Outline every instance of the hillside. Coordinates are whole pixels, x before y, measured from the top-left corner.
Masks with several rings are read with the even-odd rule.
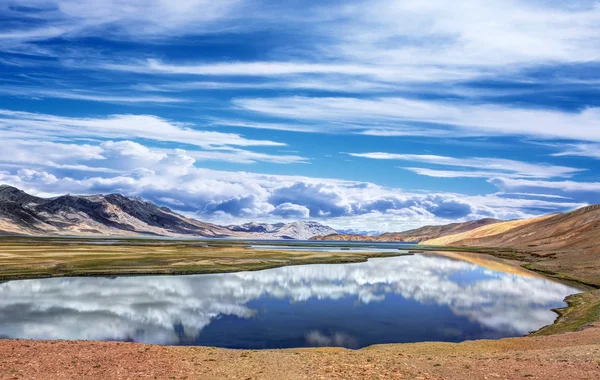
[[[461,240],[490,236],[500,234],[508,231],[514,228],[527,225],[534,222],[543,220],[553,216],[551,215],[544,216],[530,219],[514,220],[496,223],[480,227],[463,232],[451,234],[428,240],[422,242],[422,244],[435,245],[451,245]]]
[[[454,223],[445,225],[431,226],[427,226],[403,232],[398,232],[386,233],[376,236],[367,236],[348,234],[333,234],[322,236],[316,236],[310,239],[313,240],[355,241],[395,242],[418,242],[472,230],[484,226],[493,225],[502,221],[488,218],[461,223]]]
[[[427,245],[445,245],[471,247],[509,248],[521,251],[531,256],[537,257],[539,261],[531,265],[532,268],[560,273],[569,273],[590,283],[600,285],[600,268],[598,261],[600,254],[600,204],[581,208],[573,211],[520,221],[502,223],[495,228],[479,228],[468,233],[448,236],[442,239],[428,240],[421,243]]]
[[[139,198],[125,196],[118,194],[80,196],[66,195],[53,198],[42,198],[30,195],[14,187],[0,184],[0,235],[127,236],[153,236],[186,237],[280,239],[307,239],[317,234],[336,232],[328,227],[315,222],[295,222],[270,225],[257,223],[226,227],[204,222],[181,215],[165,207],[161,207]]]

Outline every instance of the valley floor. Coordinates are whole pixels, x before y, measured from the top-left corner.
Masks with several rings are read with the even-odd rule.
[[[570,307],[560,311],[561,318],[554,324],[529,337],[487,341],[483,340],[459,343],[430,343],[379,345],[353,351],[339,348],[326,348],[271,350],[233,350],[204,347],[171,347],[112,342],[0,340],[0,379],[311,379],[515,379],[526,378],[549,379],[600,379],[600,289],[568,297]],[[143,245],[83,245],[79,242],[20,241],[8,239],[0,243],[0,275],[6,279],[74,275],[205,273],[257,269],[295,264],[362,261],[380,255],[348,251],[334,253],[247,250],[240,242],[238,246],[181,246],[172,242]],[[470,260],[477,260],[477,255],[472,255]]]

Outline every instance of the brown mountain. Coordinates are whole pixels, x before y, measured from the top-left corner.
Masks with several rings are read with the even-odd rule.
[[[365,236],[349,234],[333,234],[322,236],[316,236],[310,239],[313,240],[358,241],[393,242],[418,242],[472,230],[484,226],[501,222],[500,220],[487,218],[478,220],[461,223],[454,223],[445,225],[433,226],[427,226],[403,232],[398,232],[386,233],[376,236]]]
[[[165,207],[160,207],[138,198],[130,198],[117,194],[82,196],[66,195],[48,199],[33,196],[11,186],[0,185],[0,234],[49,235],[111,235],[128,236],[143,235],[223,237],[232,235],[232,231],[223,227],[182,216]]]
[[[483,227],[464,233],[447,236],[422,242],[427,245],[437,245],[477,247],[509,248],[521,251],[525,254],[536,257],[540,260],[533,265],[536,269],[549,270],[559,273],[567,272],[575,274],[580,278],[587,279],[588,283],[600,285],[600,268],[598,264],[600,257],[600,205],[592,205],[568,212],[519,221],[514,221],[499,223],[489,227]]]
[[[329,227],[312,221],[298,221],[285,224],[248,223],[240,226],[221,226],[186,217],[169,209],[135,197],[128,197],[118,194],[80,196],[68,195],[45,199],[30,195],[14,187],[0,184],[0,235],[64,235],[87,236],[146,236],[150,235],[180,237],[229,237],[255,239],[296,239],[305,240],[317,234],[326,234],[336,231]]]

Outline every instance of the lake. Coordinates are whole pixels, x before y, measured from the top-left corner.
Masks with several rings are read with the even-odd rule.
[[[469,339],[498,338],[523,335],[552,323],[557,315],[550,309],[564,306],[563,298],[579,291],[572,287],[523,271],[501,271],[496,266],[470,262],[432,254],[418,254],[410,256],[371,259],[365,263],[295,266],[251,272],[180,276],[153,276],[102,278],[58,278],[11,281],[0,284],[0,338],[112,340],[174,345],[202,345],[236,348],[274,348],[320,346],[339,346],[358,348],[374,344],[428,341],[458,342]]]

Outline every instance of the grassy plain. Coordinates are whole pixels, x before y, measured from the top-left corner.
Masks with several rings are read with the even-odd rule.
[[[16,238],[0,238],[0,280],[68,276],[99,276],[188,274],[219,273],[265,269],[290,265],[363,262],[369,258],[406,255],[404,251],[390,252],[359,252],[351,250],[343,250],[336,252],[323,252],[285,249],[290,243],[283,242],[267,243],[282,249],[255,249],[249,247],[249,243],[244,241],[218,240],[209,241],[132,239],[95,239],[67,238]]]

